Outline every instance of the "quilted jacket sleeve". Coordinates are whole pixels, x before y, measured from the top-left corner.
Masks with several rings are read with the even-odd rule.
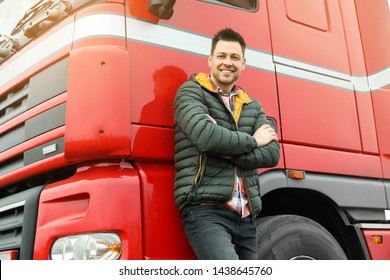
[[[261,168],[267,168],[276,166],[278,164],[280,156],[280,146],[278,142],[274,141],[265,146],[257,148],[252,151],[248,153],[243,154],[232,159],[232,161],[237,167],[246,169]]]
[[[232,158],[232,161],[237,167],[246,169],[263,168],[267,168],[276,166],[278,164],[280,156],[280,145],[277,141],[273,141],[266,145],[261,147],[257,147],[251,151]],[[269,124],[267,120],[264,112],[260,104],[256,101],[255,101],[258,105],[258,112],[255,123],[253,128],[253,132],[257,130],[260,127],[265,124]]]
[[[205,103],[205,97],[201,88],[195,83],[187,82],[177,92],[174,103],[175,124],[198,149],[201,152],[221,156],[235,156],[250,152],[257,146],[256,141],[252,136],[247,133],[237,131],[233,131],[216,124],[210,119],[208,109]]]

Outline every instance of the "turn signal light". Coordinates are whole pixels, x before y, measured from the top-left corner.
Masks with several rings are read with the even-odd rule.
[[[287,176],[288,174],[288,178],[298,180],[304,180],[305,178],[305,172],[303,171],[297,171],[289,170]]]
[[[383,243],[383,239],[381,235],[375,235],[371,236],[371,241],[375,244],[381,244]]]

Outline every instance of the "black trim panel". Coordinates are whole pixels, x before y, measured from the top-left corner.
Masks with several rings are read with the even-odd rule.
[[[360,177],[353,177],[337,175],[305,172],[305,180],[294,180],[287,177],[286,171],[278,170],[273,170],[260,175],[260,187],[262,196],[275,190],[284,188],[315,191],[324,195],[335,203],[339,208],[344,210],[345,212],[353,222],[358,222],[362,221],[371,222],[384,222],[386,219],[384,210],[389,208],[388,203],[390,199],[390,181],[384,181],[375,179]]]
[[[27,104],[29,109],[62,93],[67,90],[68,74],[68,57],[56,63],[34,76],[30,80],[30,90]]]
[[[64,138],[62,137],[52,141],[44,144],[27,151],[24,154],[24,166],[28,165],[47,158],[60,154],[64,152]]]
[[[53,108],[38,115],[37,116],[26,121],[25,128],[25,139],[28,140],[46,132],[50,131],[61,126],[65,125],[66,104],[61,104]]]

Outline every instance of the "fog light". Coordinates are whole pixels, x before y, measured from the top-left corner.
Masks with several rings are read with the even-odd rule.
[[[92,233],[88,234],[84,234],[61,237],[54,242],[50,252],[50,259],[55,260],[114,260],[119,259],[121,252],[121,248],[122,246],[120,237],[114,233]]]

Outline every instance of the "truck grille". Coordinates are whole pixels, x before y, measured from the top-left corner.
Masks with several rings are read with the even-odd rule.
[[[55,97],[67,91],[67,81],[68,59],[63,59],[40,72],[16,87],[0,95],[0,127],[16,117],[20,118],[18,124],[0,133],[0,176],[16,170],[34,162],[50,157],[63,152],[63,137],[53,141],[23,152],[5,160],[1,160],[1,154],[6,151],[31,139],[54,129],[65,125],[66,103],[59,104],[53,108],[47,109],[44,105],[39,113],[31,118],[27,119],[22,114]],[[41,152],[48,149],[50,145],[52,153]]]
[[[0,209],[0,249],[12,248],[12,249],[16,248],[20,248],[21,243],[21,239],[23,220],[24,209],[25,201],[21,201],[14,204],[8,205],[3,207],[3,209]]]
[[[0,125],[20,114],[27,110],[27,101],[29,82],[27,82],[8,92],[0,97]]]
[[[18,254],[18,259],[32,259],[33,255],[33,249],[37,217],[38,199],[43,186],[40,186],[0,199],[0,251],[17,250]]]

